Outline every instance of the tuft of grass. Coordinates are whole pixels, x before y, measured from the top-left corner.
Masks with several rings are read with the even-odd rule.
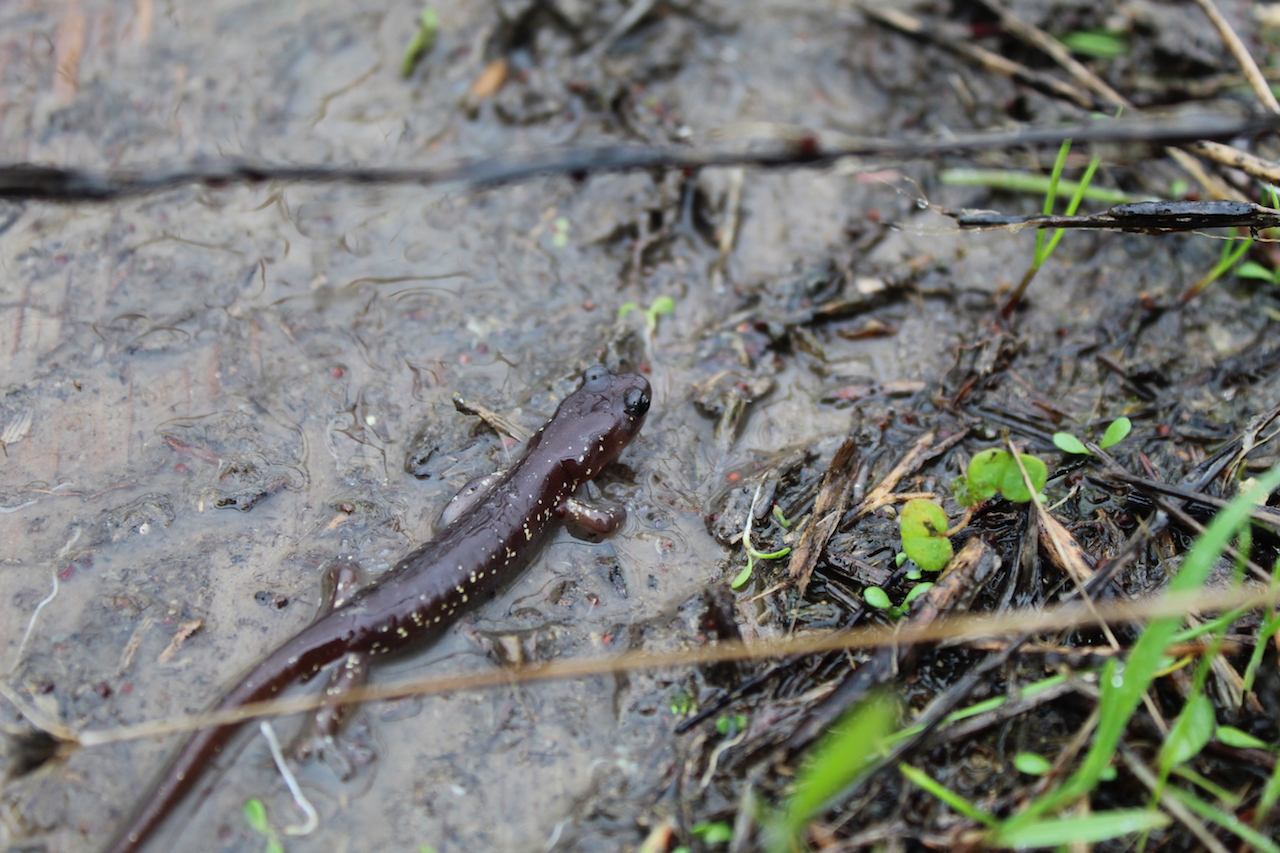
[[[1176,616],[1152,620],[1143,631],[1124,663],[1109,660],[1101,677],[1097,727],[1090,748],[1077,769],[1061,786],[1044,794],[1002,825],[992,841],[1001,844],[1026,844],[1024,830],[1088,795],[1095,789],[1109,769],[1124,732],[1144,695],[1166,663],[1166,650],[1178,634],[1181,619]],[[1169,584],[1169,593],[1191,593],[1203,587],[1211,569],[1232,538],[1247,524],[1250,512],[1257,501],[1280,486],[1280,466],[1267,473],[1220,511],[1195,543]],[[1187,741],[1200,737],[1198,730],[1187,732]]]
[[[1051,237],[1045,229],[1037,229],[1035,250],[1032,263],[1014,292],[1001,311],[1001,316],[1007,320],[1019,304],[1029,284],[1052,253],[1064,234],[1064,229],[1054,229]],[[1060,178],[1071,146],[1071,139],[1062,142],[1051,173],[1043,209],[1044,215],[1052,215],[1059,191]],[[1068,216],[1075,215],[1102,158],[1095,155],[1090,161],[1064,212]]]
[[[1224,242],[1219,259],[1209,271],[1186,290],[1179,298],[1179,304],[1185,304],[1208,288],[1212,283],[1230,271],[1253,245],[1253,240],[1248,237],[1240,237]]]

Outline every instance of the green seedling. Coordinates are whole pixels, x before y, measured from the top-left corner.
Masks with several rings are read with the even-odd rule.
[[[931,501],[919,498],[908,501],[901,510],[899,522],[903,553],[924,571],[931,572],[941,571],[953,556],[953,549],[947,534],[948,522],[945,512],[939,505]]]
[[[731,737],[744,730],[748,722],[747,717],[744,713],[738,713],[731,715],[725,715],[716,719],[716,729],[722,735]]]
[[[1014,502],[1030,502],[1031,494],[1027,489],[1018,466],[1007,451],[993,447],[978,454],[972,459],[964,476],[956,479],[952,485],[953,494],[963,506],[975,506],[999,494]],[[1018,454],[1037,493],[1042,492],[1047,481],[1048,472],[1045,463],[1036,457],[1026,454]]]
[[[671,698],[670,709],[674,717],[685,716],[693,712],[697,704],[693,696],[686,690],[678,687]]]
[[[731,583],[731,589],[738,590],[749,581],[753,574],[756,560],[767,560],[780,559],[787,556],[791,553],[791,547],[784,547],[776,551],[767,553],[757,550],[752,541],[752,528],[755,514],[749,510],[743,532],[742,540],[747,561],[745,566],[734,579]],[[785,529],[788,525],[775,504],[774,509],[774,516]],[[757,489],[756,500],[759,495],[759,489]]]
[[[1035,753],[1020,753],[1014,756],[1013,764],[1015,768],[1024,774],[1036,776],[1044,776],[1051,770],[1052,764],[1047,758]]]
[[[727,822],[705,822],[694,825],[690,830],[692,834],[708,846],[728,843],[733,837],[732,827]]]
[[[664,295],[659,297],[647,308],[641,310],[635,302],[628,302],[622,305],[619,309],[618,315],[620,319],[624,317],[633,310],[640,310],[644,317],[646,326],[651,337],[656,333],[658,318],[663,315],[673,314],[675,307],[675,302],[672,297]]]
[[[1132,429],[1132,423],[1128,417],[1121,417],[1111,422],[1106,429],[1102,438],[1098,443],[1098,447],[1105,450],[1117,444],[1129,435]],[[1092,455],[1082,440],[1069,433],[1059,432],[1053,435],[1053,443],[1061,450],[1066,453],[1076,455]]]
[[[1109,811],[1077,817],[1044,820],[1022,826],[1011,833],[999,819],[943,785],[919,769],[905,763],[899,765],[899,770],[907,780],[939,799],[957,813],[985,826],[999,838],[999,845],[1020,849],[1046,847],[1064,847],[1076,843],[1098,842],[1149,831],[1167,825],[1169,818],[1160,812],[1137,809]],[[1039,756],[1030,756],[1046,763]]]
[[[1239,265],[1236,271],[1237,277],[1257,280],[1261,280],[1275,286],[1280,286],[1280,268],[1270,270],[1255,261],[1245,261]]]
[[[244,817],[250,828],[259,834],[265,836],[266,841],[263,853],[283,853],[284,849],[278,834],[268,821],[264,802],[258,798],[252,798],[245,802],[243,811]]]
[[[402,77],[407,78],[411,76],[418,63],[430,50],[434,43],[438,30],[439,20],[435,10],[429,7],[423,10],[419,19],[419,27],[412,37],[402,56],[401,69]]]
[[[1053,229],[1051,237],[1044,228],[1037,230],[1033,262],[1001,311],[1001,315],[1007,319],[1015,310],[1031,281],[1049,257],[1064,234],[1064,229]],[[1052,215],[1058,194],[1061,176],[1071,145],[1071,139],[1062,142],[1052,170],[1043,208],[1044,215]],[[1065,215],[1074,216],[1102,158],[1095,156],[1090,161],[1065,210]]]
[[[1073,54],[1104,60],[1116,59],[1129,53],[1129,44],[1125,33],[1117,31],[1096,29],[1098,30],[1080,30],[1067,33],[1059,39]]]
[[[864,601],[868,606],[881,610],[885,610],[892,619],[896,620],[906,613],[915,599],[921,596],[934,586],[934,583],[927,582],[914,585],[900,605],[895,606],[884,590],[878,587],[868,587],[864,589],[863,595]]]
[[[567,217],[559,216],[554,219],[552,225],[552,236],[551,241],[554,248],[561,249],[568,245],[570,237],[571,223]]]

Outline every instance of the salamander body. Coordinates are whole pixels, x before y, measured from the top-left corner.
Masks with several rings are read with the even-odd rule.
[[[613,375],[599,365],[586,370],[581,386],[562,401],[551,420],[528,441],[522,458],[478,497],[474,506],[368,586],[362,588],[280,646],[225,694],[214,710],[230,709],[267,699],[345,656],[347,667],[361,666],[363,660],[426,644],[437,637],[463,611],[492,597],[516,576],[557,521],[569,513],[599,532],[607,532],[621,520],[621,513],[590,516],[572,497],[580,486],[598,474],[639,433],[650,404],[650,386],[643,377],[632,374]],[[223,750],[241,724],[200,729],[179,751],[105,853],[135,853],[196,784],[201,771]]]

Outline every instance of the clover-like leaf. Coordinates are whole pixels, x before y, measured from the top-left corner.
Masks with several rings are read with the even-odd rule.
[[[948,520],[945,512],[939,505],[931,501],[917,498],[907,502],[902,509],[899,520],[903,551],[906,555],[925,571],[933,572],[940,571],[950,559],[953,553],[952,545],[946,535]]]

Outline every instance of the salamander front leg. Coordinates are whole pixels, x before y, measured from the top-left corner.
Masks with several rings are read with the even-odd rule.
[[[362,569],[354,559],[348,556],[336,558],[326,567],[322,580],[320,600],[315,619],[322,618],[345,603],[363,584]]]
[[[573,498],[568,498],[561,507],[569,532],[577,538],[597,543],[606,535],[611,533],[619,527],[626,518],[626,509],[620,504],[607,502],[596,505],[590,505]]]

